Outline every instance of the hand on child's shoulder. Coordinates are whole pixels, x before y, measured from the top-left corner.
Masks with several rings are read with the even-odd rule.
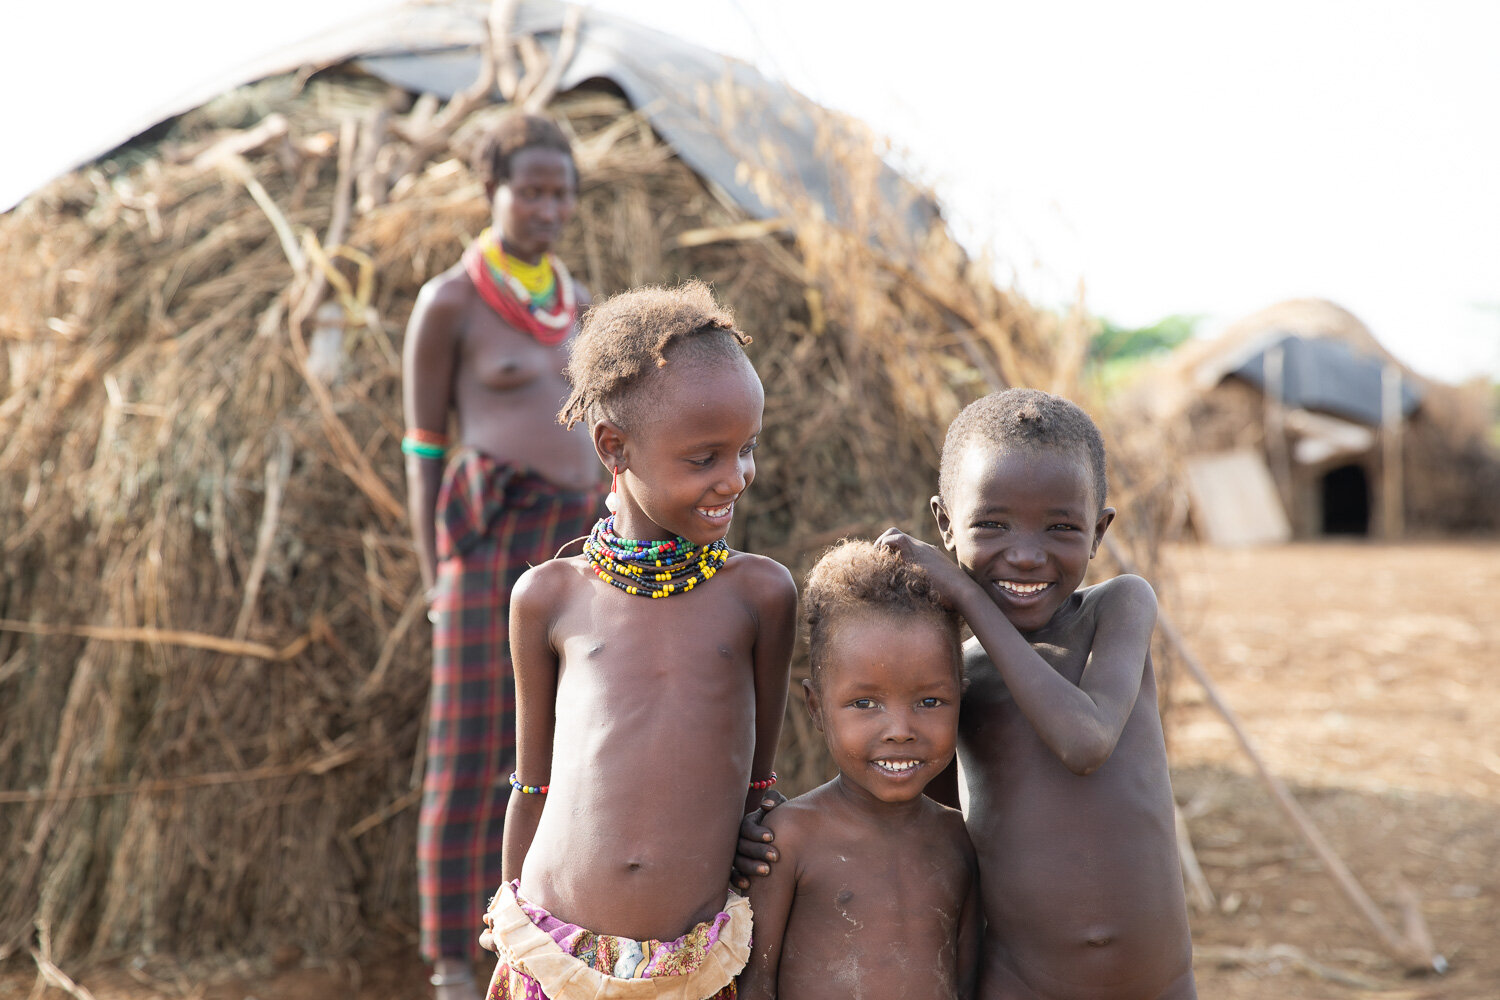
[[[789,799],[765,813],[760,823],[772,832],[774,842],[782,861],[790,851],[794,851],[799,841],[809,829],[817,829],[820,817],[820,811],[814,801],[805,797]]]

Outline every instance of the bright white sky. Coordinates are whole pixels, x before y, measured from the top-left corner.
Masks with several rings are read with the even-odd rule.
[[[821,102],[857,115],[893,139],[914,171],[934,185],[960,235],[974,250],[992,249],[1031,298],[1049,305],[1069,298],[1081,277],[1090,309],[1121,324],[1144,325],[1174,312],[1205,315],[1205,333],[1255,309],[1295,295],[1330,298],[1357,314],[1392,351],[1423,374],[1455,381],[1478,372],[1500,380],[1500,4],[1474,0],[1259,0],[1229,4],[1186,0],[1112,2],[818,0],[594,0],[594,4],[748,60]],[[59,141],[87,115],[117,114],[109,81],[129,76],[159,80],[162,100],[224,67],[220,39],[230,32],[248,46],[272,45],[388,0],[261,0],[250,6],[167,0],[29,5],[0,16],[9,51],[0,64],[5,135],[28,146]],[[0,199],[43,182],[7,154],[0,157]]]

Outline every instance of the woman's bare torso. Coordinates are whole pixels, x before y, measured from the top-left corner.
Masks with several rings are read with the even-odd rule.
[[[461,265],[449,271],[444,279],[460,284],[453,291],[468,291],[456,343],[457,357],[453,380],[453,406],[458,416],[460,444],[505,462],[532,470],[562,488],[586,489],[598,480],[600,466],[586,427],[563,428],[556,416],[569,391],[563,372],[567,359],[567,340],[555,345],[543,344],[527,333],[510,326],[482,301]]]

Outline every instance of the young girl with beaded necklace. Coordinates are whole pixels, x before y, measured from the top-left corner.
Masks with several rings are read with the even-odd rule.
[[[767,558],[728,549],[725,538],[736,504],[753,479],[764,394],[731,316],[699,282],[673,289],[641,288],[606,300],[589,311],[566,371],[573,391],[558,418],[567,426],[587,421],[597,454],[614,479],[609,516],[596,524],[579,556],[554,559],[528,570],[513,591],[510,626],[517,699],[517,768],[504,831],[504,883],[487,913],[485,943],[500,952],[490,1000],[618,996],[729,997],[749,951],[749,903],[727,891],[740,820],[769,783],[785,705],[796,610],[795,586],[787,569]]]

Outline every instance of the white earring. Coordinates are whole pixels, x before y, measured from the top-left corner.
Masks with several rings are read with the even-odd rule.
[[[605,499],[605,506],[612,514],[617,512],[619,506],[618,489],[618,483],[619,469],[616,465],[613,469],[613,475],[611,489]]]

